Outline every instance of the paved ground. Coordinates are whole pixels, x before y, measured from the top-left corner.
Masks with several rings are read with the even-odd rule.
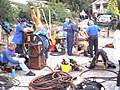
[[[85,68],[85,65],[87,65],[90,63],[88,62],[92,60],[92,58],[86,57],[84,57],[81,53],[80,56],[68,56],[66,53],[65,55],[57,56],[53,56],[49,55],[49,57],[47,61],[47,65],[53,69],[54,69],[56,65],[61,63],[62,59],[68,57],[66,58],[71,58],[75,60],[76,62],[77,60],[77,63],[84,67],[82,70],[86,70],[88,68]],[[20,87],[21,86],[28,86],[29,82],[34,78],[38,76],[47,74],[51,72],[49,69],[45,68],[41,69],[43,70],[31,70],[36,73],[36,76],[25,76],[23,72],[21,71],[17,71],[17,75],[15,79],[17,79],[21,82],[19,86],[19,87],[13,87],[9,90],[30,90],[26,87]],[[110,32],[110,37],[105,37],[107,36],[106,33],[101,34],[106,36],[104,37],[100,37],[99,40],[99,47],[100,49],[102,45],[103,46],[108,43],[111,42],[112,42],[113,36],[113,32]],[[116,87],[116,82],[114,81],[107,81],[103,83],[101,83],[105,86],[106,90],[117,90],[115,89]],[[109,76],[113,75],[113,74],[109,72],[97,71],[93,71],[91,72],[90,72],[86,75],[102,75]],[[110,60],[116,64],[117,67],[118,65],[118,62],[113,60],[112,57],[113,49],[109,49],[107,48],[105,49],[104,49],[107,53]],[[69,73],[71,74],[69,75],[76,76],[80,75],[81,71],[73,71]],[[11,73],[9,73],[6,75],[11,77]],[[118,67],[116,69],[112,69],[112,70],[117,71],[118,69]],[[85,74],[84,77],[86,76]]]

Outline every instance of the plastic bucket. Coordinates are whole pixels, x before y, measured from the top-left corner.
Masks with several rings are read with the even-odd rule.
[[[68,64],[62,64],[61,67],[63,72],[70,72],[70,63]]]

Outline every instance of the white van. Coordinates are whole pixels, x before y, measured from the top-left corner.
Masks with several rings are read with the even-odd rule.
[[[111,21],[111,17],[113,16],[110,15],[100,15],[99,17],[98,15],[97,21],[97,25],[102,26],[109,26]]]

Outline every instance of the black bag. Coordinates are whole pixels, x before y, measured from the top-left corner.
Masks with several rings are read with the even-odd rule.
[[[108,57],[106,52],[102,49],[98,49],[98,51],[95,56],[94,56],[92,61],[89,67],[88,66],[89,69],[94,68],[95,68],[95,62],[98,58],[101,53],[101,55],[105,63],[107,68],[111,68],[109,67],[114,68],[116,68],[115,64],[112,62],[108,60]]]
[[[105,90],[104,86],[101,84],[95,81],[91,81],[89,80],[84,82],[83,82],[75,86],[74,88],[70,89],[71,90],[101,90],[102,86],[104,89]]]

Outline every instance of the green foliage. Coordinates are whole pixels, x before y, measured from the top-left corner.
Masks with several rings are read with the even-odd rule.
[[[15,8],[13,8],[10,1],[8,0],[0,0],[0,17],[4,20],[8,19],[6,20],[11,21],[13,21],[14,22],[16,17],[18,16],[15,15],[16,11]]]
[[[72,11],[79,11],[79,12],[83,10],[84,8],[84,10],[90,8],[88,7],[92,6],[92,3],[96,0],[58,0],[61,1],[63,3],[65,3],[67,8],[68,8]],[[49,0],[51,1],[53,0]]]
[[[73,13],[69,12],[66,11],[67,7],[66,9],[65,4],[59,3],[49,3],[47,7],[45,8],[44,8],[47,19],[48,21],[49,19],[48,20],[49,16],[49,9],[51,11],[51,15],[52,23],[63,22],[66,17],[71,18],[72,18],[72,14]],[[74,16],[75,16],[75,15],[74,14]]]
[[[119,12],[120,14],[120,0],[117,0],[117,3]]]
[[[77,17],[78,17],[79,14],[78,14],[82,9],[86,9],[89,5],[91,5],[90,3],[94,1],[92,0],[47,0],[51,3],[48,3],[48,6],[45,8],[44,9],[47,20],[49,20],[49,10],[51,11],[51,15],[52,23],[58,23],[58,21],[60,25],[61,23],[62,22],[63,22],[66,17],[71,18],[71,19]],[[6,17],[11,23],[18,23],[17,20],[18,19],[20,14],[21,14],[21,12],[25,14],[26,17],[30,20],[31,20],[30,7],[31,6],[33,5],[33,2],[29,2],[27,5],[17,4],[14,6],[12,6],[10,1],[8,0],[0,0],[0,15],[5,21]],[[42,12],[41,13],[42,18],[42,22],[45,22]],[[69,12],[65,9],[70,9],[70,12]],[[37,0],[32,0],[35,1]]]
[[[26,5],[21,4],[17,6],[18,11],[18,15],[23,14],[25,15],[25,18],[28,18],[26,19],[31,20],[30,5],[26,4],[28,5]]]
[[[0,15],[3,20],[7,20],[6,19],[11,23],[18,23],[18,21],[17,21],[21,12],[24,12],[25,16],[30,20],[31,20],[30,10],[30,6],[33,5],[30,1],[27,5],[20,4],[16,4],[12,6],[11,2],[8,0],[0,0]]]
[[[118,9],[117,0],[110,0],[109,3],[107,10],[107,13],[113,15],[113,16],[118,15],[120,16],[119,10]]]

